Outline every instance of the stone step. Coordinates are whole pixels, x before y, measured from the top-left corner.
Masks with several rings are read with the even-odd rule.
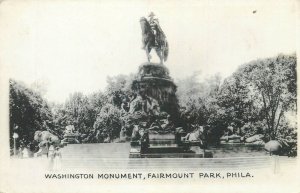
[[[167,154],[172,153],[181,153],[183,152],[183,148],[181,147],[174,146],[176,147],[174,147],[170,146],[172,147],[158,146],[150,146],[146,151],[148,154],[153,153],[163,153]]]
[[[175,140],[149,140],[149,144],[177,144]]]
[[[170,133],[164,134],[159,134],[151,133],[149,134],[149,138],[150,142],[152,140],[171,140],[175,141],[175,134]]]
[[[266,156],[249,157],[252,155],[245,153],[245,157],[217,158],[183,158],[185,157],[178,158],[178,153],[173,154],[169,154],[169,158],[149,158],[151,157],[155,157],[155,155],[149,155],[144,158],[129,158],[129,154],[131,147],[129,143],[115,143],[111,144],[70,144],[61,149],[62,153],[62,164],[64,169],[82,169],[87,170],[116,169],[141,169],[139,170],[154,169],[176,168],[180,169],[184,168],[201,169],[205,168],[220,169],[228,168],[232,169],[247,168],[251,169],[269,167],[276,162],[273,160],[278,159],[278,164],[294,164],[296,159],[288,158],[284,157]]]
[[[187,153],[166,153],[160,152],[162,153],[155,153],[141,154],[141,158],[203,158],[203,154]],[[157,152],[156,150],[155,152]]]
[[[147,159],[149,158],[135,159],[102,159],[98,158],[100,159],[63,159],[63,163],[64,163],[68,165],[87,165],[85,166],[94,165],[128,165],[140,165],[145,166],[145,165],[149,166],[154,165],[162,165],[166,164],[170,166],[171,165],[179,165],[177,164],[185,165],[188,167],[192,166],[203,165],[203,164],[208,165],[213,165],[218,166],[216,165],[231,166],[241,166],[256,165],[269,164],[273,161],[269,159],[261,160],[250,160],[249,162],[249,159],[239,160],[231,161],[233,160],[216,160],[208,158],[203,159],[195,158],[189,158],[188,160],[184,158],[155,158]],[[295,162],[291,162],[289,163],[293,163]]]
[[[111,162],[113,163],[107,162],[106,163],[100,162],[80,162],[76,163],[70,162],[64,162],[63,165],[67,167],[85,166],[87,168],[91,167],[89,166],[109,167],[115,168],[133,166],[146,167],[159,166],[163,168],[169,166],[167,167],[175,166],[179,167],[179,166],[188,168],[192,167],[193,168],[202,166],[213,167],[218,167],[220,166],[233,168],[237,168],[242,167],[240,168],[251,166],[256,166],[258,167],[267,165],[271,166],[272,164],[269,162],[258,163],[246,164],[234,163],[236,164],[214,163],[206,163],[204,162],[192,164],[188,164],[184,162],[180,163],[165,163],[168,165],[163,166],[160,162],[158,163],[152,163],[146,162],[148,163],[132,162],[125,163],[123,162]],[[184,159],[194,159],[192,158],[181,158]],[[150,159],[154,159],[156,158],[152,158]],[[199,158],[202,159],[204,158]]]
[[[154,147],[159,148],[163,148],[170,147],[168,148],[178,147],[178,145],[176,144],[149,144],[150,149],[151,147],[156,148]]]
[[[112,160],[105,162],[97,162],[93,161],[89,162],[65,162],[63,165],[68,168],[92,168],[103,169],[107,168],[116,169],[122,169],[128,168],[137,169],[163,168],[203,168],[258,168],[262,168],[270,165],[271,161],[267,160],[263,162],[213,162],[209,159],[193,158],[188,158],[189,160],[193,160],[193,162],[186,162],[187,159],[180,157],[181,161],[171,162],[172,159],[168,158],[157,159],[153,158],[150,159],[145,158],[141,159],[133,159],[118,161],[112,161]],[[153,162],[153,160],[159,160],[159,162]]]
[[[240,163],[257,162],[264,162],[270,160],[275,160],[271,157],[261,157],[259,158],[254,158],[256,159],[250,158],[241,158],[237,159],[233,158],[232,159],[216,158],[205,158],[205,160],[209,160],[210,162],[221,163],[225,162],[232,163],[236,162]],[[84,158],[77,156],[79,157],[67,158],[64,157],[61,159],[66,160],[79,160],[77,161],[84,160],[104,160],[104,158],[93,158],[95,157]],[[148,159],[152,162],[159,162],[162,160],[170,162],[180,162],[183,160],[180,158],[174,158],[167,160],[161,159]],[[109,160],[114,161],[131,160],[129,157],[119,157],[115,158],[112,158]],[[200,162],[203,160],[201,159],[189,159],[191,160],[186,160],[186,162],[192,162],[196,161]],[[284,160],[280,160],[279,158],[279,161],[287,162]],[[294,160],[290,160],[289,162],[295,162]],[[135,160],[133,160],[133,161],[137,161]],[[145,160],[147,160],[146,158]]]
[[[125,158],[119,159],[121,158],[115,159],[107,159],[99,158],[79,159],[81,158],[73,159],[68,159],[64,158],[61,160],[68,162],[68,161],[81,162],[105,162],[107,161],[112,163],[115,162],[129,162],[127,161],[134,162],[142,162],[157,163],[166,162],[171,164],[172,163],[182,163],[180,162],[189,163],[199,163],[203,162],[214,163],[235,164],[238,163],[247,164],[260,163],[272,161],[271,159],[258,160],[254,160],[250,159],[250,160],[245,158],[244,160],[223,160],[225,159],[214,160],[214,158],[209,158],[201,159],[199,160],[198,158],[187,160],[180,158],[176,158],[168,159],[170,158],[154,159],[146,159],[148,158],[142,159],[135,159]],[[291,162],[289,163],[293,163],[295,162]]]

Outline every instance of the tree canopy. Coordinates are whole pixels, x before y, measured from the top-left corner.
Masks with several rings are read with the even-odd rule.
[[[10,88],[9,95],[9,105],[10,111],[9,115],[10,123],[10,136],[12,136],[15,130],[19,135],[20,139],[26,142],[32,141],[33,139],[34,132],[38,130],[51,130],[53,127],[53,115],[48,105],[47,101],[42,98],[39,93],[34,91],[26,86],[22,83],[14,81],[15,80],[10,80],[9,83]]]

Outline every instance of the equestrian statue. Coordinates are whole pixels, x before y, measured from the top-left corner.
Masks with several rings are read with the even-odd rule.
[[[155,50],[157,54],[160,59],[160,64],[162,64],[167,60],[168,56],[168,50],[169,52],[168,43],[166,37],[159,24],[158,19],[154,17],[156,15],[152,12],[148,15],[149,19],[148,21],[145,17],[141,17],[140,21],[142,32],[142,41],[143,45],[142,47],[146,52],[148,62],[150,62],[151,57],[150,53],[153,47]]]

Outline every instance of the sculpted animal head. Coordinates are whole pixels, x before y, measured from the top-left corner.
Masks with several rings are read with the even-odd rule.
[[[66,125],[65,132],[65,133],[72,134],[70,133],[74,133],[75,127],[72,125],[68,125],[67,127]]]
[[[146,131],[142,128],[138,131],[140,136],[143,136],[145,132]]]
[[[199,130],[198,128],[199,132],[199,133],[203,133],[204,131],[204,127],[203,126],[199,126]]]
[[[42,136],[42,131],[36,131],[34,135],[34,140],[40,142],[41,134]]]
[[[140,20],[140,22],[148,22],[146,18],[145,17],[141,17]]]
[[[134,125],[132,132],[132,137],[136,136],[138,132],[139,128],[138,129],[138,125]]]
[[[195,136],[195,137],[197,140],[201,138],[200,137],[203,132],[204,131],[203,126],[197,126],[194,132]]]
[[[140,20],[141,30],[142,28],[142,34],[144,34],[144,35],[151,32],[150,28],[150,24],[149,23],[145,17],[141,17]]]
[[[204,129],[204,128],[205,127],[196,125],[193,127],[195,127],[194,131],[188,134],[187,133],[186,139],[190,141],[194,141],[201,140],[201,137],[203,133]]]

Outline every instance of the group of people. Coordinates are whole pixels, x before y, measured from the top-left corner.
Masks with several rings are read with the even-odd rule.
[[[47,158],[48,162],[48,169],[51,170],[60,170],[61,166],[61,162],[62,156],[60,149],[60,147],[53,142],[52,142],[49,140],[41,146],[39,151],[35,154],[38,155],[39,153],[41,157],[43,157]]]
[[[48,155],[47,155],[49,162],[49,166],[48,164],[49,170],[60,170],[61,168],[61,163],[62,155],[59,147],[55,147],[52,145],[51,144],[48,151]]]
[[[48,162],[48,169],[51,170],[60,170],[61,166],[61,162],[62,156],[59,146],[55,146],[54,144],[49,141],[45,143],[43,143],[43,145],[39,147],[39,149],[35,154],[34,151],[34,147],[33,143],[31,143],[26,146],[23,141],[20,141],[20,146],[18,149],[18,157],[23,159],[26,158],[38,157],[38,156],[47,158]]]

